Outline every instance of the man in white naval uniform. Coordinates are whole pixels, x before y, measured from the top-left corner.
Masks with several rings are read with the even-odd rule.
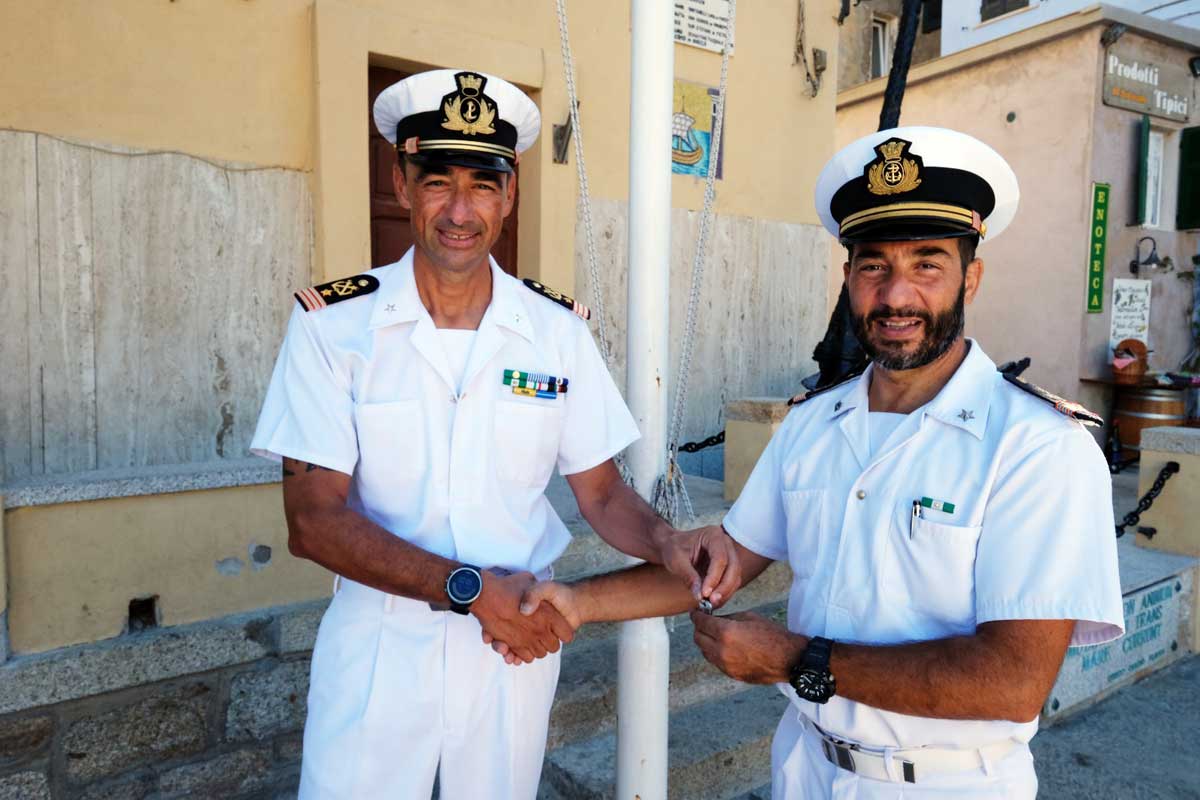
[[[1015,215],[1019,192],[1013,171],[995,151],[969,136],[943,129],[911,127],[880,131],[851,144],[829,161],[817,185],[817,206],[826,227],[849,248],[845,272],[856,334],[872,361],[866,372],[799,401],[773,437],[723,525],[738,543],[744,579],[751,580],[773,560],[787,560],[793,572],[786,628],[750,612],[717,618],[693,612],[696,642],[708,659],[733,678],[753,683],[776,683],[793,702],[777,729],[772,751],[773,797],[779,800],[917,798],[1033,798],[1038,787],[1028,744],[1069,645],[1097,644],[1121,635],[1123,620],[1108,472],[1101,452],[1080,421],[1095,421],[1086,410],[999,373],[978,342],[963,337],[964,310],[980,289],[984,263],[974,255],[978,239],[998,235]],[[545,582],[531,589],[526,604],[548,599],[573,623],[667,613],[687,606],[687,597],[657,567],[644,567],[567,587]]]
[[[300,798],[429,798],[437,775],[443,799],[508,798],[532,800],[536,793],[559,666],[559,644],[572,638],[573,629],[549,606],[527,617],[517,611],[522,592],[564,552],[570,536],[543,493],[555,467],[566,476],[584,516],[606,541],[632,555],[669,567],[694,600],[737,587],[732,541],[710,531],[676,533],[620,480],[611,458],[639,436],[582,319],[587,309],[535,282],[522,283],[504,273],[488,255],[516,198],[516,157],[535,140],[540,125],[537,107],[519,89],[498,78],[471,71],[438,70],[415,75],[383,91],[374,106],[376,125],[400,154],[393,176],[397,198],[410,212],[415,245],[398,263],[299,292],[251,449],[281,462],[290,551],[336,572],[340,585],[321,624],[312,660]],[[509,666],[483,642],[485,635],[508,643],[508,657],[528,665]],[[701,579],[692,563],[705,550],[710,567]]]

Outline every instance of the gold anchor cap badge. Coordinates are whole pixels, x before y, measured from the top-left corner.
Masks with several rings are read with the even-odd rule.
[[[455,74],[455,78],[459,88],[458,92],[446,96],[443,101],[443,112],[446,118],[442,123],[443,128],[473,136],[479,134],[491,135],[495,133],[494,122],[496,115],[496,105],[482,90],[488,78],[474,73],[463,72]]]
[[[920,166],[916,160],[904,157],[911,143],[900,139],[891,139],[879,145],[875,148],[880,157],[868,167],[867,175],[868,189],[872,194],[881,195],[899,194],[913,190],[921,184]]]

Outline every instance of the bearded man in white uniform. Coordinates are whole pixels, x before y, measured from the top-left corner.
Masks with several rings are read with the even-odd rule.
[[[611,459],[639,434],[591,338],[583,306],[539,284],[510,278],[488,255],[517,196],[514,163],[539,134],[540,118],[534,102],[507,81],[473,71],[437,70],[412,76],[383,91],[374,107],[376,125],[401,156],[393,174],[396,197],[410,212],[415,245],[398,263],[299,292],[251,449],[281,462],[290,551],[334,571],[340,584],[320,627],[313,655],[300,798],[429,799],[437,775],[442,798],[535,798],[559,666],[559,641],[570,641],[574,629],[549,605],[526,617],[517,610],[522,592],[564,552],[570,536],[543,493],[555,467],[566,476],[586,520],[610,545],[671,570],[693,600],[732,593],[739,580],[732,541],[712,529],[679,534],[664,523],[619,477]],[[485,637],[507,642],[506,658],[529,664],[516,669],[486,646]],[[702,578],[692,563],[701,550],[710,565]]]
[[[967,135],[943,129],[913,127],[880,131],[851,144],[829,161],[816,186],[817,208],[826,227],[849,248],[845,268],[855,332],[873,362],[863,374],[799,400],[767,447],[723,526],[738,543],[744,579],[752,580],[773,560],[787,560],[793,572],[786,628],[750,612],[718,618],[693,612],[696,642],[710,662],[740,681],[776,684],[793,701],[777,729],[772,751],[773,796],[776,800],[968,798],[1033,798],[1038,787],[1028,744],[1069,645],[1093,645],[1119,637],[1124,629],[1108,471],[1101,452],[1081,423],[1098,421],[1087,410],[999,373],[979,343],[963,337],[965,308],[979,293],[984,270],[974,246],[1001,233],[1015,215],[1019,192],[1013,171],[995,151]],[[570,586],[541,582],[528,593],[529,608],[555,604],[572,624],[672,613],[688,607],[688,596],[658,567],[645,566]]]

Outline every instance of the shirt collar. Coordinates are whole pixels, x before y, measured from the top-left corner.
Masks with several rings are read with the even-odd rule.
[[[969,432],[977,438],[982,440],[995,381],[996,366],[975,341],[968,338],[969,350],[964,360],[941,391],[925,407],[925,414],[953,426]],[[875,365],[870,364],[859,379],[842,391],[843,395],[830,407],[829,418],[833,419],[859,407],[869,408],[868,390]]]
[[[389,267],[391,275],[381,282],[369,324],[370,330],[395,324],[417,321],[430,316],[417,290],[413,268],[413,255],[416,248],[410,248],[400,261]],[[520,283],[502,271],[496,261],[489,256],[489,265],[492,275],[492,296],[484,318],[499,326],[512,330],[528,340],[533,341],[533,329],[525,302],[524,291]]]
[[[983,351],[977,342],[967,338],[969,349],[963,362],[948,382],[926,408],[926,414],[945,423],[966,430],[978,439],[983,438],[991,397],[996,385],[996,365]]]

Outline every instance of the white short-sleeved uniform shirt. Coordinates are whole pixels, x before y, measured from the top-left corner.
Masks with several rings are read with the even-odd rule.
[[[769,443],[723,525],[738,542],[761,555],[789,562],[794,574],[788,602],[788,628],[796,633],[853,643],[886,645],[972,634],[981,622],[1015,619],[1078,619],[1071,644],[1095,644],[1116,638],[1124,631],[1109,474],[1100,450],[1082,425],[1055,410],[1053,406],[1006,382],[976,342],[971,342],[967,357],[939,395],[902,421],[873,456],[869,450],[868,391],[871,372],[817,395],[794,408]],[[1010,738],[1028,742],[1037,730],[1037,722],[931,720],[882,710],[835,695],[826,705],[808,703],[783,684],[779,685],[802,712],[834,736],[875,747],[976,747]],[[913,520],[913,502],[924,498],[943,509],[923,508],[921,518]]]
[[[639,437],[637,428],[601,358],[585,322],[570,311],[534,293],[491,262],[493,297],[476,334],[460,387],[431,317],[418,296],[410,250],[401,261],[371,271],[381,284],[375,292],[309,312],[298,306],[292,315],[251,445],[253,453],[278,460],[286,456],[352,475],[349,506],[396,535],[429,552],[479,566],[541,572],[567,548],[569,533],[543,494],[556,465],[564,476],[599,466]],[[552,399],[518,396],[502,382],[504,369],[542,373],[568,380],[568,390]]]

